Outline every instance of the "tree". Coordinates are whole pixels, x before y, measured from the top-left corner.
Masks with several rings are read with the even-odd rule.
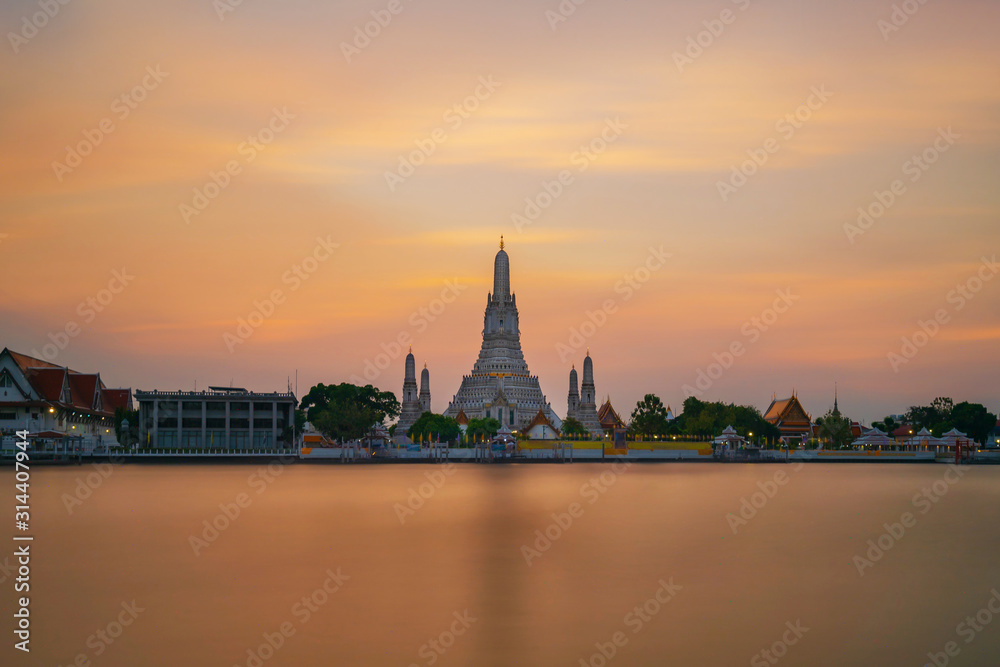
[[[567,417],[562,423],[561,433],[563,437],[569,438],[574,440],[583,438],[584,439],[589,438],[590,433],[584,425],[576,419],[572,417]]]
[[[130,411],[118,406],[114,413],[114,426],[117,440],[123,446],[138,441],[139,425],[139,410],[134,410]],[[126,418],[129,423],[129,427],[126,433],[122,428],[122,423]]]
[[[313,426],[330,438],[341,442],[361,438],[373,424],[380,423],[399,414],[399,404],[393,392],[383,392],[371,385],[359,386],[348,383],[342,383],[338,385],[325,385],[321,383],[311,388],[299,404]]]
[[[722,403],[718,402],[709,403],[692,396],[685,399],[683,412],[677,419],[677,425],[681,432],[692,436],[711,437],[719,435],[727,426],[732,425],[740,435],[758,440],[774,442],[781,437],[780,429],[766,421],[756,407]]]
[[[500,423],[497,419],[490,417],[485,418],[474,418],[470,419],[466,432],[468,438],[474,441],[481,436],[485,439],[492,438],[501,427]]]
[[[815,421],[819,426],[819,434],[821,438],[829,443],[836,449],[844,448],[852,442],[853,438],[851,420],[841,415],[839,411],[831,410],[823,417]]]
[[[667,435],[669,423],[666,410],[660,398],[653,394],[646,394],[636,405],[630,416],[630,429],[638,435],[647,436]]]
[[[935,437],[939,437],[949,430],[956,428],[965,433],[974,441],[984,443],[991,429],[995,426],[997,417],[980,404],[964,401],[957,404],[950,398],[938,397],[928,406],[911,406],[907,414],[907,421],[917,428],[927,428]]]
[[[955,405],[951,412],[951,422],[955,428],[969,435],[969,437],[978,443],[984,444],[990,432],[995,426],[997,422],[997,415],[991,413],[982,405],[963,401]]]
[[[878,428],[886,433],[890,434],[902,424],[896,423],[892,416],[887,416],[881,421],[877,421],[872,423],[873,428]]]
[[[412,440],[436,440],[449,443],[456,440],[461,432],[458,422],[453,418],[425,411],[421,415],[407,431],[407,435]]]
[[[952,398],[938,397],[933,400],[929,406],[911,406],[907,412],[905,418],[906,422],[918,428],[927,428],[931,431],[937,425],[950,422],[952,410],[954,406]]]

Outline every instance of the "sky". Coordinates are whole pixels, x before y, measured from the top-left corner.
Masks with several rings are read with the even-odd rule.
[[[1000,192],[1000,4],[986,0],[896,4],[878,0],[837,3],[767,0],[688,2],[367,0],[332,3],[264,0],[71,1],[47,17],[37,2],[3,0],[0,86],[0,345],[87,372],[99,371],[108,386],[171,390],[227,385],[270,391],[360,379],[401,395],[406,341],[430,370],[433,410],[442,412],[477,357],[494,255],[504,235],[526,359],[556,413],[565,414],[569,369],[591,351],[598,395],[627,415],[645,393],[655,393],[677,411],[686,395],[758,406],[796,392],[814,418],[831,408],[836,385],[843,412],[866,423],[943,395],[998,408]]]

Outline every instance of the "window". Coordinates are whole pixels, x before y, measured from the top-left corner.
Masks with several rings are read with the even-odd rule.
[[[12,378],[8,374],[4,373],[3,375],[0,375],[0,388],[12,388],[14,385]]]
[[[17,418],[16,411],[9,411],[7,412],[0,412],[0,421],[9,420],[7,421],[14,420]]]
[[[514,424],[514,409],[510,409],[509,414],[509,424],[512,425]]]

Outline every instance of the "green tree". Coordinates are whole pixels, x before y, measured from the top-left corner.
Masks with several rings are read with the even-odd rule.
[[[955,405],[951,412],[951,422],[954,427],[967,434],[977,443],[984,444],[988,435],[997,423],[997,415],[990,413],[984,405],[964,401]]]
[[[906,414],[905,421],[918,429],[927,428],[933,431],[934,427],[940,424],[949,424],[954,406],[953,399],[944,397],[937,397],[927,406],[911,406]],[[950,427],[945,429],[950,431]]]
[[[825,416],[815,421],[819,426],[819,433],[820,437],[831,445],[836,449],[840,449],[845,447],[853,441],[851,422],[849,418],[845,417],[838,411],[831,410]]]
[[[576,440],[589,438],[590,433],[583,424],[573,417],[567,417],[562,423],[561,434],[563,437]]]
[[[471,418],[467,426],[466,435],[470,441],[475,441],[481,437],[487,439],[492,438],[501,427],[500,423],[497,419],[490,417],[485,418]]]
[[[338,385],[325,385],[321,383],[311,388],[302,400],[300,406],[313,426],[332,439],[339,441],[353,440],[362,437],[374,423],[383,423],[399,414],[399,404],[393,392],[382,392],[370,384],[362,387],[348,383],[342,383]]]
[[[629,428],[636,434],[642,436],[658,436],[667,434],[669,424],[666,409],[660,398],[653,394],[646,394],[637,404],[631,414]]]
[[[702,437],[714,437],[722,433],[726,426],[732,425],[741,436],[764,442],[774,442],[781,436],[780,429],[766,421],[756,407],[702,401],[692,396],[684,400],[684,411],[677,419],[679,431],[688,435]]]
[[[457,440],[461,432],[458,422],[453,418],[425,411],[421,415],[407,431],[407,435],[412,440],[437,440],[450,443]]]

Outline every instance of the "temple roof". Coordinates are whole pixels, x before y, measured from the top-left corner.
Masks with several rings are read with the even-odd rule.
[[[464,411],[464,409],[460,409],[458,413],[455,418],[456,422],[460,425],[469,425],[469,419]]]
[[[532,420],[528,423],[524,429],[524,431],[528,431],[536,426],[547,426],[552,429],[555,433],[559,433],[559,429],[552,424],[545,414],[543,409],[540,408]]]
[[[788,398],[771,400],[772,402],[764,415],[764,419],[773,424],[780,423],[801,423],[806,424],[811,423],[811,418],[802,406],[797,397],[794,395]]]
[[[624,423],[620,416],[613,407],[610,402],[610,398],[607,398],[597,412],[598,419],[601,424],[604,429],[624,427]]]
[[[105,386],[98,373],[83,373],[40,359],[12,351],[4,347],[0,354],[7,353],[19,368],[28,382],[40,398],[46,401],[76,410],[105,413],[113,413],[116,407],[129,408],[131,393],[130,389],[109,389]],[[68,395],[64,390],[68,388]]]

